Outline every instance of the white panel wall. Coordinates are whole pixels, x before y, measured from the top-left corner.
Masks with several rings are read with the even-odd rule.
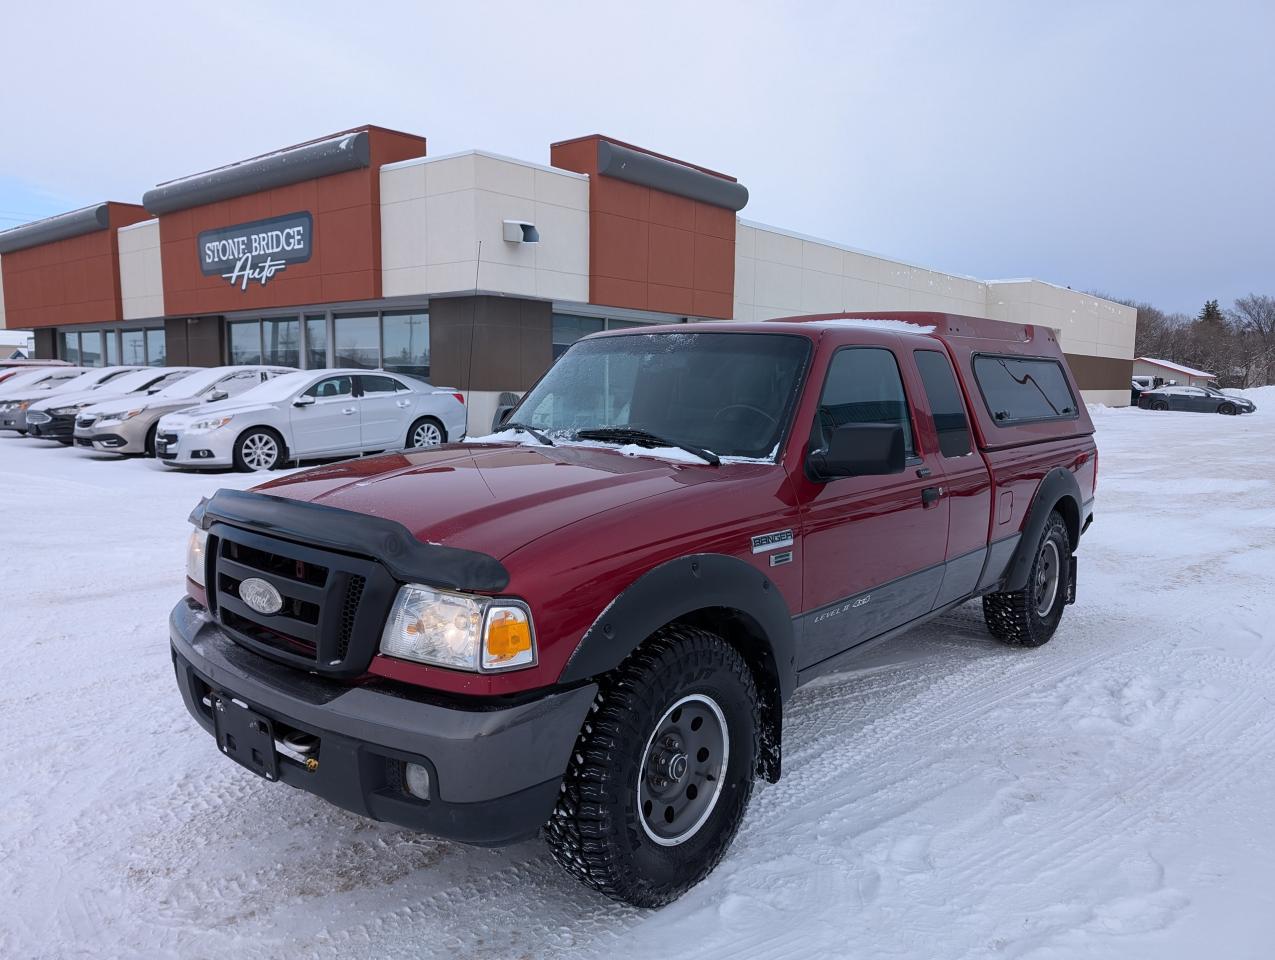
[[[3,283],[3,269],[2,258],[0,258],[0,329],[7,329],[7,324],[4,304]]]
[[[123,320],[163,317],[164,307],[159,225],[157,218],[118,229],[119,261]]]
[[[589,289],[588,179],[582,175],[476,151],[451,156],[415,159],[383,166],[380,172],[383,287],[384,296],[437,295],[478,291],[547,299],[587,302]],[[539,230],[539,244],[510,243],[503,239],[502,221],[509,219],[533,222]]]
[[[1009,281],[992,281],[987,284],[988,315],[994,318],[1019,323],[1045,325],[1058,330],[1060,343],[1067,353],[1133,360],[1136,313],[1134,308],[1037,280],[1013,280]]]
[[[927,310],[984,315],[986,308],[985,285],[973,279],[945,274],[741,220],[737,226],[735,312],[736,319],[763,320],[793,314],[873,310]]]
[[[740,220],[737,229],[734,315],[739,320],[762,320],[809,313],[907,310],[945,312],[1053,327],[1058,332],[1061,345],[1067,353],[1124,359],[1133,359],[1136,309],[1038,280],[984,281],[946,274],[763,225]],[[1085,391],[1086,401],[1127,406],[1129,396],[1124,391]]]

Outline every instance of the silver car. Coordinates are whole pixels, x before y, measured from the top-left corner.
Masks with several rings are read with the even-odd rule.
[[[423,380],[382,370],[330,369],[299,372],[282,376],[236,399],[167,415],[160,420],[156,442],[157,457],[167,465],[187,467],[234,467],[246,471],[269,470],[287,461],[348,456],[367,452],[429,447],[465,436],[466,412],[461,395],[451,388],[435,387]]]
[[[51,379],[24,387],[14,387],[4,392],[4,401],[0,405],[0,429],[11,429],[25,434],[27,430],[27,411],[34,403],[59,394],[72,395],[92,390],[110,381],[140,368],[132,366],[113,366],[94,368],[72,368],[78,372],[69,378]],[[68,368],[56,368],[60,374]]]
[[[147,366],[114,378],[96,388],[78,393],[59,392],[31,404],[27,411],[28,436],[36,438],[54,440],[68,446],[72,444],[75,424],[80,410],[95,404],[119,400],[137,402],[145,397],[177,382],[197,369],[193,367],[151,367]]]
[[[273,377],[293,372],[292,368],[260,365],[237,365],[200,369],[155,394],[127,399],[113,399],[80,410],[75,424],[74,439],[77,446],[113,453],[155,455],[154,441],[158,421],[166,414],[204,404],[209,404],[236,398]]]

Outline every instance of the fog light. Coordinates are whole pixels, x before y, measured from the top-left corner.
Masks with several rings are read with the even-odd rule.
[[[425,766],[409,762],[405,764],[404,775],[407,791],[414,796],[427,801],[430,797],[430,775],[428,770]]]

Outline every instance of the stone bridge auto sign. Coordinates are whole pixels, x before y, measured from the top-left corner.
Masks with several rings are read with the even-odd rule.
[[[277,217],[201,232],[198,236],[198,246],[202,273],[206,276],[217,275],[244,291],[250,283],[263,285],[289,265],[309,261],[312,251],[312,218],[310,212],[298,212]]]

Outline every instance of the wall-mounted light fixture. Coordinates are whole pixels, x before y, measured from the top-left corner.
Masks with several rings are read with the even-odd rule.
[[[508,242],[519,243],[538,243],[540,238],[537,228],[533,223],[515,220],[503,220],[503,239]]]

